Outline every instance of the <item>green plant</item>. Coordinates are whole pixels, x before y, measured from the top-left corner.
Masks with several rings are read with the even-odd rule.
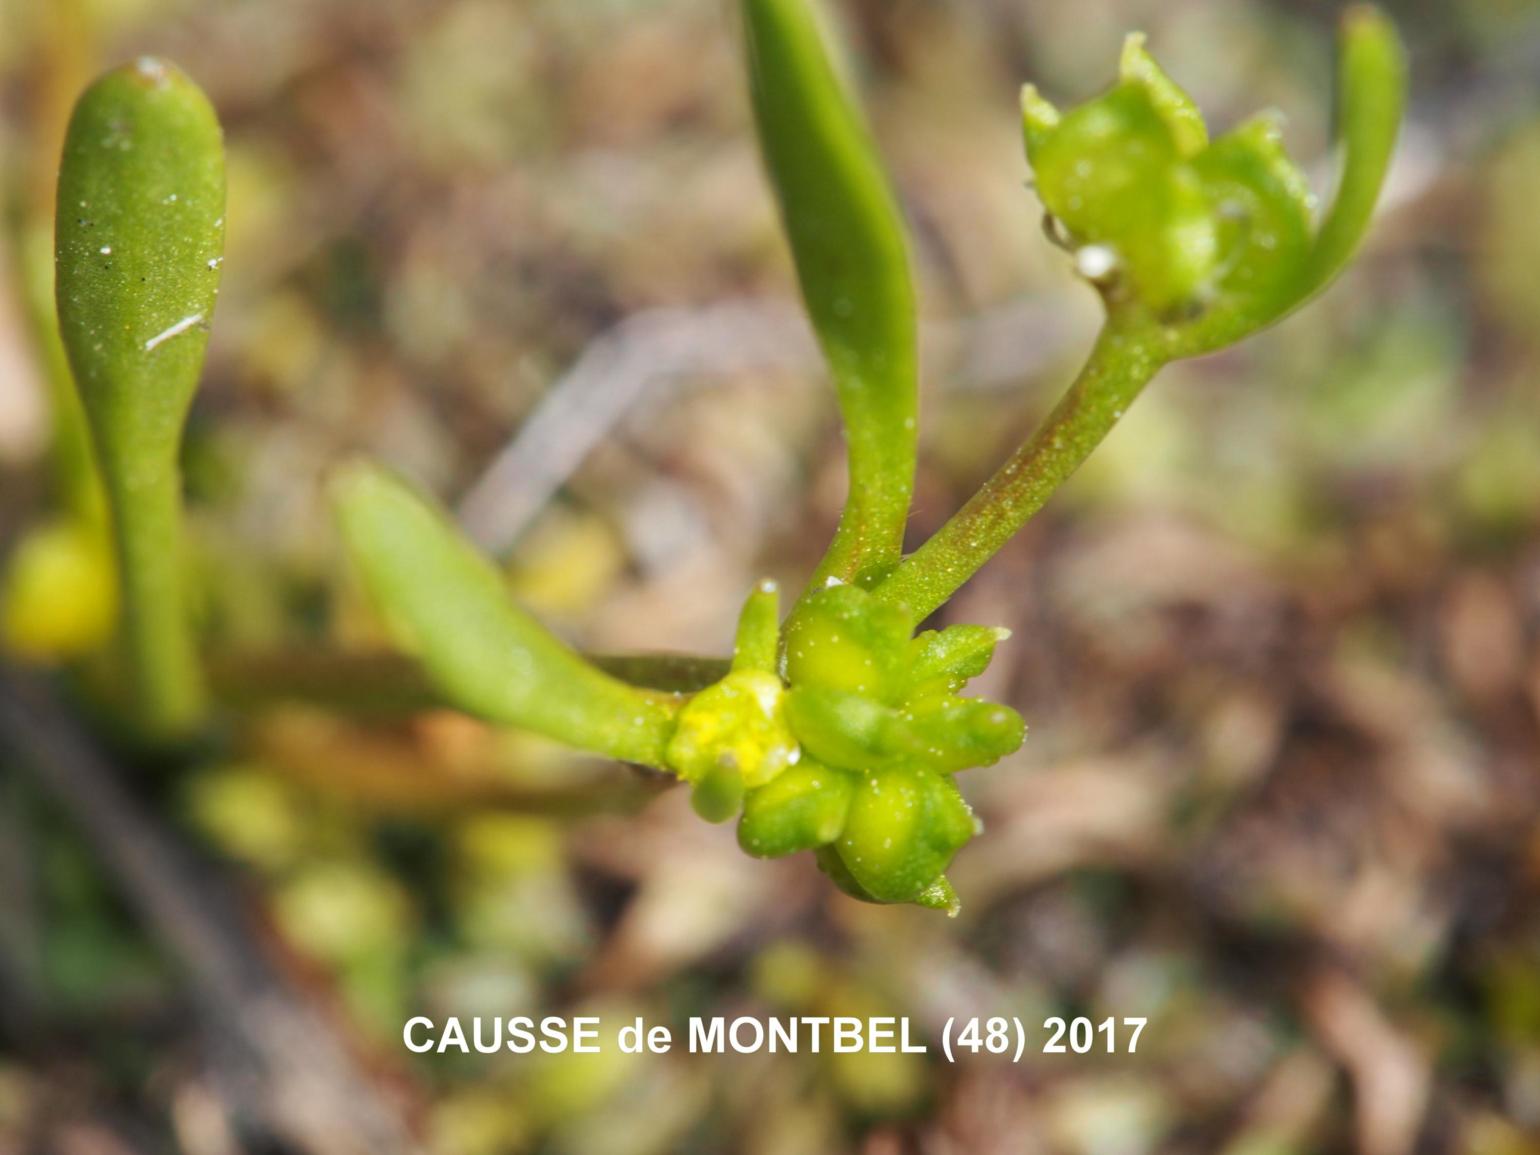
[[[736,818],[743,850],[766,858],[811,850],[834,883],[858,899],[957,910],[946,867],[979,827],[952,776],[1015,752],[1026,730],[1015,710],[964,695],[967,683],[985,670],[1007,632],[973,624],[916,632],[1023,524],[1098,444],[1163,364],[1227,346],[1282,318],[1322,289],[1346,262],[1366,229],[1393,150],[1406,85],[1399,45],[1387,21],[1369,8],[1353,9],[1343,21],[1339,120],[1346,160],[1337,199],[1317,226],[1305,180],[1283,151],[1275,122],[1261,117],[1212,142],[1197,109],[1131,36],[1116,85],[1095,100],[1061,114],[1029,87],[1022,95],[1026,148],[1050,225],[1104,301],[1107,322],[1081,374],[1041,427],[949,522],[909,556],[902,551],[916,468],[916,308],[901,217],[864,126],[825,50],[808,0],[741,0],[754,117],[808,312],[826,358],[849,437],[849,495],[832,544],[783,623],[778,590],[765,582],[745,602],[731,663],[680,657],[658,665],[599,663],[576,653],[510,600],[500,574],[428,499],[369,463],[343,467],[332,486],[339,523],[353,561],[398,642],[415,656],[440,700],[485,719],[668,773],[689,785],[696,811],[713,822]],[[132,655],[147,704],[167,726],[198,717],[199,686],[177,574],[176,450],[212,307],[222,217],[218,130],[197,92],[172,69],[146,63],[110,75],[88,93],[77,112],[60,189],[59,298],[64,335],[87,409],[116,527]]]
[[[225,188],[221,133],[215,114],[200,90],[175,68],[158,60],[143,59],[102,76],[78,101],[68,130],[58,185],[56,294],[61,332],[88,422],[109,505],[122,588],[127,648],[144,719],[153,733],[186,732],[200,717],[203,693],[184,588],[179,457],[183,428],[201,371],[222,261]]]

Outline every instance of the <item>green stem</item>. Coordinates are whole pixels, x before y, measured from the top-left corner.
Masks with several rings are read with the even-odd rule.
[[[147,729],[165,737],[187,732],[201,717],[205,693],[188,611],[183,572],[180,479],[177,470],[111,470],[113,528],[124,598],[124,636]]]
[[[1157,327],[1110,318],[1077,380],[1029,440],[1001,468],[964,507],[874,590],[879,599],[905,608],[919,622],[943,604],[1030,519],[1105,437],[1151,378],[1169,358],[1169,341]]]
[[[453,708],[445,696],[434,688],[419,663],[404,654],[381,652],[293,650],[214,655],[206,663],[210,693],[222,706],[245,713],[286,705],[305,705],[348,715],[402,716],[429,710]],[[672,693],[693,693],[719,681],[730,669],[726,660],[689,654],[584,654],[596,668],[637,688]]]

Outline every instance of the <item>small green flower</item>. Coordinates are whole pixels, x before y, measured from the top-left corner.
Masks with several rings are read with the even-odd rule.
[[[1159,68],[1136,33],[1126,40],[1117,83],[1100,97],[1062,114],[1030,85],[1023,90],[1022,107],[1027,153],[1051,226],[1075,254],[1077,269],[1100,288],[1113,312],[1142,313],[1172,330],[1171,354],[1186,356],[1223,346],[1278,319],[1318,291],[1338,271],[1363,234],[1390,156],[1398,126],[1404,65],[1393,33],[1380,15],[1365,8],[1351,10],[1344,24],[1341,119],[1347,166],[1332,213],[1315,227],[1316,202],[1301,171],[1282,148],[1279,116],[1262,114],[1213,142],[1192,99]]]
[[[806,597],[785,628],[784,682],[762,671],[738,668],[745,655],[773,652],[763,636],[775,620],[765,615],[765,590],[752,596],[741,620],[734,671],[685,705],[666,759],[681,778],[694,784],[694,805],[704,816],[720,822],[743,806],[737,837],[747,853],[763,858],[816,849],[821,867],[848,893],[872,902],[913,902],[955,910],[955,898],[943,874],[952,857],[978,830],[977,822],[948,775],[971,766],[991,764],[1020,746],[1025,728],[1018,713],[1004,706],[957,696],[968,679],[984,671],[1005,631],[965,625],[912,637],[908,616],[858,588],[835,583]]]
[[[766,785],[799,759],[800,751],[786,720],[784,707],[785,687],[773,671],[778,635],[777,616],[778,592],[774,584],[766,581],[750,598],[741,615],[733,668],[720,682],[697,693],[681,711],[664,759],[682,780],[693,785],[692,801],[701,816],[717,823],[737,814],[745,792]]]
[[[1208,145],[1207,131],[1192,100],[1164,74],[1144,50],[1142,38],[1132,35],[1125,44],[1119,83],[1103,96],[1062,115],[1029,85],[1023,90],[1022,105],[1027,146],[1041,200],[1078,250],[1077,264],[1090,279],[1114,283],[1120,275],[1157,314],[1175,313],[1190,308],[1209,292],[1222,262],[1217,214],[1193,161]]]

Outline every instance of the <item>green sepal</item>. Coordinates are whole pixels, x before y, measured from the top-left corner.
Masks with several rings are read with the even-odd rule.
[[[900,711],[863,695],[813,686],[797,686],[788,691],[785,704],[787,721],[801,746],[813,757],[827,764],[855,770],[869,770],[905,757],[911,746]]]
[[[805,759],[798,765],[787,769],[768,784],[748,793],[737,833],[739,844],[748,855],[764,858],[780,857],[830,844],[843,830],[858,777]]]
[[[1298,292],[1300,271],[1312,244],[1311,195],[1304,175],[1284,150],[1278,117],[1265,114],[1252,119],[1214,142],[1194,163],[1219,225],[1220,274],[1214,292],[1216,314],[1232,314],[1242,328],[1259,316],[1272,315]]]
[[[815,851],[815,860],[818,867],[843,893],[862,902],[879,904],[883,902],[864,889],[858,880],[849,871],[835,846],[826,844]]]
[[[930,771],[913,768],[894,768],[865,776],[856,791],[842,834],[833,846],[841,865],[863,894],[876,902],[897,903],[916,901],[939,880],[957,850],[977,832],[976,818],[949,778]]]
[[[850,585],[835,585],[808,595],[787,622],[784,651],[785,672],[788,683],[859,694],[879,700],[890,700],[904,688],[903,664],[912,627],[907,615],[896,607],[878,601],[865,591]]]
[[[1143,33],[1130,33],[1125,39],[1120,59],[1119,76],[1121,83],[1141,87],[1164,122],[1179,157],[1191,158],[1203,150],[1209,142],[1207,126],[1195,102],[1158,64],[1146,49],[1146,39]]]
[[[793,687],[785,697],[786,719],[799,744],[812,756],[830,765],[866,771],[914,763],[947,775],[974,766],[990,765],[1019,748],[1025,736],[1025,723],[1013,708],[981,700],[960,698],[943,692],[915,698],[901,708],[888,707],[863,696],[811,687]]]
[[[940,695],[927,699],[920,699],[904,709],[901,715],[904,735],[914,759],[941,773],[954,773],[968,768],[991,765],[1020,748],[1025,737],[1026,725],[1018,712],[1004,705],[976,699],[964,699],[949,695]]]
[[[907,669],[911,692],[923,693],[936,683],[954,693],[987,669],[1000,642],[1008,640],[1012,633],[1005,628],[962,624],[920,633],[910,641]]]
[[[740,615],[735,635],[732,669],[736,671],[757,671],[770,674],[776,673],[779,645],[779,586],[768,578],[760,583],[746,601]]]
[[[947,877],[943,874],[920,894],[914,901],[915,905],[944,912],[950,917],[955,918],[961,911],[961,900]]]

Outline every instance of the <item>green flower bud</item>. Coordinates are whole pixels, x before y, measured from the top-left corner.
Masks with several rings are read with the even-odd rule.
[[[1166,356],[1193,356],[1231,343],[1287,314],[1330,281],[1362,238],[1389,163],[1404,102],[1405,64],[1396,34],[1384,17],[1368,7],[1354,6],[1343,21],[1338,121],[1346,159],[1336,201],[1318,229],[1313,222],[1314,200],[1299,170],[1283,151],[1275,117],[1256,118],[1212,144],[1194,103],[1145,52],[1142,37],[1131,36],[1125,45],[1118,83],[1102,96],[1062,114],[1028,85],[1021,98],[1026,145],[1040,198],[1087,279],[1096,283],[1114,311],[1145,313],[1165,329]]]
[[[786,701],[786,717],[797,739],[811,756],[828,764],[856,770],[868,770],[904,755],[909,745],[902,717],[897,710],[858,694],[824,689],[812,686],[800,686],[789,691]]]
[[[788,682],[859,694],[885,701],[902,686],[903,658],[912,627],[903,611],[877,601],[855,586],[835,585],[809,596],[786,625],[785,671]]]
[[[1143,50],[1141,40],[1131,37],[1125,50],[1120,82],[1103,97],[1061,115],[1029,86],[1023,93],[1023,113],[1028,151],[1042,202],[1082,251],[1080,266],[1092,280],[1111,275],[1115,270],[1132,284],[1135,294],[1158,314],[1183,310],[1200,296],[1218,264],[1218,225],[1197,174],[1187,162],[1207,144],[1206,131],[1192,103]]]
[[[902,712],[903,731],[912,758],[941,773],[951,773],[972,767],[990,765],[1020,748],[1026,733],[1025,722],[1014,709],[982,700],[941,695],[915,701]]]
[[[934,685],[943,685],[946,691],[954,693],[986,670],[992,659],[997,645],[1011,636],[1009,629],[971,625],[955,625],[940,631],[926,631],[916,636],[909,644],[908,677],[914,693],[925,693]]]
[[[886,903],[914,902],[937,884],[955,852],[977,832],[977,820],[949,778],[921,768],[895,768],[865,776],[856,792],[842,833],[833,847],[840,868],[834,868],[827,852],[819,858],[836,882],[841,884],[841,873],[856,886],[855,896]]]
[[[745,852],[756,857],[778,857],[827,845],[837,838],[844,827],[857,781],[856,776],[806,760],[784,771],[768,784],[749,793],[738,828],[738,842]]]

